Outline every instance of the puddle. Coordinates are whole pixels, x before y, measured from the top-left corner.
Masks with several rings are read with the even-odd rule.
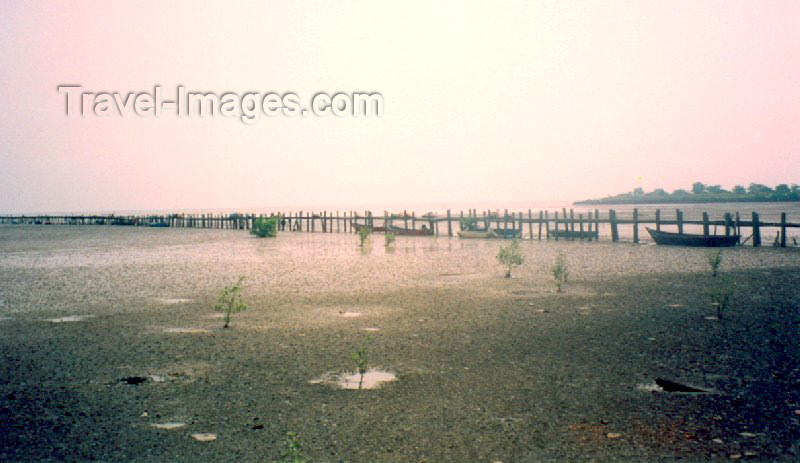
[[[177,327],[164,329],[164,333],[175,333],[196,334],[209,333],[209,330],[200,328]]]
[[[74,315],[72,316],[68,316],[56,318],[48,319],[44,320],[53,323],[74,322],[78,322],[83,321],[94,316],[90,315]]]
[[[359,317],[363,316],[363,313],[357,312],[339,312],[339,315],[346,318],[352,318]]]
[[[178,429],[186,426],[186,423],[180,422],[167,422],[163,423],[155,423],[151,425],[153,427],[158,429],[171,430]]]
[[[318,378],[309,381],[308,384],[329,384],[344,389],[356,390],[363,389],[378,389],[383,383],[397,380],[396,374],[387,371],[372,369],[366,372],[363,377],[359,374],[350,372],[338,374],[334,373],[327,373]]]
[[[196,440],[202,442],[206,442],[213,441],[217,439],[217,435],[213,433],[194,433],[189,436]]]
[[[395,381],[397,379],[395,374],[389,372],[377,370],[369,370],[362,377],[359,373],[345,374],[339,377],[338,384],[342,389],[377,389],[385,382]]]
[[[156,300],[163,304],[170,305],[187,303],[192,302],[192,299],[182,298],[160,298]]]

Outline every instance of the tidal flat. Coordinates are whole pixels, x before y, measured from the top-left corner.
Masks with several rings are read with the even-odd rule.
[[[309,462],[364,462],[703,461],[723,458],[797,462],[800,451],[800,254],[798,249],[736,247],[724,250],[718,277],[711,276],[706,249],[609,242],[520,242],[525,261],[509,279],[495,257],[503,242],[452,238],[400,237],[388,249],[378,234],[362,249],[352,234],[282,233],[275,239],[257,239],[244,231],[94,226],[0,226],[0,461],[280,461],[287,453],[289,432]],[[395,376],[375,389],[344,389],[319,379],[357,373],[351,355],[366,344],[370,367]],[[241,278],[245,277],[242,293],[250,308],[234,315],[228,329],[213,308],[222,289]],[[570,278],[558,294],[550,271],[558,254],[565,254]],[[712,304],[714,289],[732,287],[731,299],[720,315]]]

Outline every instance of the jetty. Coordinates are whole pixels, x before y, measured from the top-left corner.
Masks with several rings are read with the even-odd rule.
[[[686,218],[680,208],[663,215],[661,208],[646,216],[635,209],[622,216],[612,209],[602,212],[598,209],[578,211],[562,208],[561,210],[515,211],[479,211],[475,209],[454,213],[450,209],[443,213],[430,212],[420,215],[410,212],[374,214],[370,211],[273,212],[265,214],[241,213],[217,214],[177,214],[120,216],[111,214],[103,215],[0,215],[0,225],[146,226],[154,227],[250,230],[256,218],[281,216],[280,230],[287,232],[322,233],[355,233],[357,226],[382,227],[389,225],[411,229],[421,229],[423,225],[437,236],[454,237],[463,224],[469,222],[485,227],[508,230],[515,229],[521,239],[538,240],[598,241],[602,238],[617,242],[621,241],[639,243],[645,227],[650,226],[661,232],[663,226],[679,233],[691,228],[704,235],[740,235],[742,245],[762,246],[763,237],[774,237],[770,244],[776,247],[797,246],[797,238],[788,239],[787,230],[800,227],[800,222],[788,222],[786,213],[781,213],[779,221],[763,221],[757,212],[742,218],[739,213],[726,213],[722,216],[713,218],[705,211],[698,217]]]

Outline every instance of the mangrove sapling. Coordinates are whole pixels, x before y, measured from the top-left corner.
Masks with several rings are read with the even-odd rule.
[[[498,261],[505,266],[506,270],[505,278],[511,278],[512,267],[523,265],[524,257],[519,248],[519,241],[515,239],[507,245],[501,247],[497,256]]]
[[[214,308],[215,310],[224,314],[224,324],[223,328],[228,328],[233,314],[247,310],[248,306],[241,294],[244,278],[245,277],[240,277],[236,284],[232,286],[223,288],[218,301]]]
[[[396,238],[396,237],[393,233],[387,232],[385,235],[385,246],[388,247],[394,243]]]
[[[722,262],[722,250],[715,250],[709,252],[707,256],[707,260],[712,272],[712,276],[716,277],[718,273],[718,270]]]
[[[557,288],[557,292],[562,292],[562,287],[566,282],[568,278],[569,274],[567,261],[566,257],[563,253],[559,253],[556,258],[554,264],[552,268],[552,273],[554,277],[556,286]]]
[[[283,457],[282,462],[285,463],[304,463],[307,461],[305,456],[302,452],[302,443],[300,437],[297,433],[289,432],[287,435],[287,450]]]
[[[360,242],[360,247],[363,247],[372,232],[372,228],[368,227],[363,227],[358,230],[358,234]]]
[[[359,383],[359,389],[362,389],[364,376],[369,369],[369,359],[367,349],[368,344],[372,341],[372,336],[367,336],[366,340],[357,351],[351,353],[351,357],[355,364],[358,372],[360,376]]]
[[[712,307],[715,307],[716,311],[716,318],[721,320],[725,309],[729,307],[735,291],[736,286],[735,281],[731,280],[730,281],[717,283],[709,292]]]
[[[283,217],[277,214],[276,216],[266,217],[259,217],[254,220],[250,233],[259,237],[276,237],[280,223]]]

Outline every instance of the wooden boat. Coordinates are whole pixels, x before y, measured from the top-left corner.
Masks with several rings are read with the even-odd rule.
[[[559,229],[558,230],[548,229],[549,236],[567,239],[582,239],[597,238],[597,234],[593,231],[592,232],[586,231],[575,231]]]
[[[371,228],[372,232],[377,233],[385,233],[388,229],[384,226],[376,226],[370,227],[364,224],[354,223],[352,223],[352,225],[355,230],[358,231],[366,227]]]
[[[386,228],[387,232],[392,233],[396,235],[411,236],[431,236],[434,234],[433,229],[429,229],[424,224],[422,229],[416,229],[397,227],[391,225],[387,225]]]
[[[728,247],[735,246],[740,240],[740,235],[705,235],[665,232],[646,228],[653,239],[657,244],[664,245],[672,245],[702,247]]]
[[[490,228],[482,230],[464,230],[458,231],[458,235],[460,238],[471,239],[485,239],[496,238],[499,236]]]

